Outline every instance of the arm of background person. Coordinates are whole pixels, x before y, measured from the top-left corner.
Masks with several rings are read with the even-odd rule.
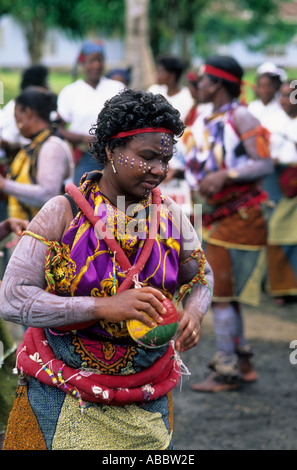
[[[37,168],[37,184],[24,184],[3,178],[0,178],[0,190],[7,194],[15,197],[22,203],[35,207],[41,207],[51,198],[60,194],[63,182],[70,174],[70,160],[71,156],[70,149],[65,148],[66,143],[57,141],[53,138],[43,144],[39,154]]]
[[[256,136],[252,135],[251,137],[244,139],[242,143],[250,160],[247,165],[236,169],[237,174],[236,177],[234,172],[230,179],[233,181],[252,181],[270,174],[274,171],[274,165],[273,161],[270,157],[264,158],[259,155],[256,142]],[[248,111],[246,107],[240,106],[234,113],[234,124],[240,137],[241,136],[257,128],[260,124],[258,120]]]
[[[272,158],[268,154],[268,157],[261,157],[258,151],[256,141],[256,135],[254,134],[242,141],[242,145],[244,146],[246,153],[249,158],[248,162],[244,165],[238,166],[235,168],[228,168],[208,173],[199,184],[199,190],[204,197],[210,197],[214,194],[220,191],[225,187],[235,183],[239,183],[259,181],[264,177],[274,172],[274,163]],[[234,124],[239,136],[244,136],[247,132],[254,131],[260,124],[258,120],[243,106],[236,109],[234,113]]]

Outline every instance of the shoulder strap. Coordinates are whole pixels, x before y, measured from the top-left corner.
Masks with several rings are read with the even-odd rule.
[[[78,208],[77,205],[74,200],[70,195],[66,193],[65,195],[64,193],[64,198],[65,196],[68,200],[71,206],[72,211],[73,213],[73,217],[75,217],[76,216],[78,212]]]
[[[122,248],[118,244],[113,235],[99,217],[95,215],[93,209],[78,188],[72,183],[68,183],[65,188],[66,192],[70,194],[88,219],[96,228],[96,229],[109,248],[115,255],[116,258],[123,270],[127,272],[127,276],[120,286],[118,292],[131,287],[134,275],[138,275],[144,267],[147,260],[151,253],[154,242],[157,235],[160,221],[160,215],[161,193],[158,187],[153,189],[153,204],[157,207],[154,207],[152,219],[152,225],[150,235],[146,240],[142,249],[142,251],[135,265],[131,266],[130,262]]]

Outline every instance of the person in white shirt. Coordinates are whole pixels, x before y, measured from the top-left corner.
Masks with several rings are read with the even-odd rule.
[[[20,149],[22,145],[29,144],[30,140],[24,137],[17,126],[14,113],[15,109],[15,99],[12,99],[3,107],[1,119],[1,147],[7,154],[8,159],[12,160],[15,155]],[[35,64],[25,69],[21,75],[20,92],[24,91],[27,87],[36,86],[42,87],[48,89],[48,78],[49,72],[47,67],[41,64]]]
[[[171,104],[174,107],[180,112],[182,121],[184,121],[195,102],[188,87],[180,85],[181,78],[187,67],[186,63],[180,58],[173,56],[162,56],[157,59],[157,65],[156,84],[151,85],[148,90],[149,91],[155,94],[159,93],[163,95]]]
[[[187,63],[178,57],[170,55],[158,56],[157,62],[156,83],[147,88],[149,92],[163,95],[172,106],[179,111],[183,122],[186,123],[187,117],[195,104],[195,101],[188,86],[182,86],[180,83],[183,75],[187,67]],[[161,187],[163,193],[171,197],[177,202],[181,204],[181,200],[185,205],[189,205],[190,195],[188,186],[183,176],[184,166],[183,156],[179,151],[177,145],[169,168],[168,175]]]
[[[295,81],[289,81],[282,84],[280,91],[280,103],[282,107],[282,111],[272,117],[268,127],[271,133],[271,154],[275,164],[275,201],[275,206],[269,219],[268,232],[268,291],[277,305],[282,306],[285,302],[297,299],[297,266],[296,262],[297,256],[297,110],[296,89],[292,88]]]
[[[31,220],[45,203],[53,197],[63,193],[65,184],[73,179],[73,162],[72,153],[68,143],[58,136],[50,121],[51,112],[55,110],[56,100],[56,95],[48,90],[38,87],[28,87],[16,98],[15,113],[17,125],[21,133],[30,143],[22,148],[17,154],[9,168],[9,172],[5,177],[0,175],[0,194],[8,195],[8,206],[9,216],[25,220]]]
[[[248,110],[260,121],[261,125],[268,129],[270,131],[275,131],[277,126],[281,125],[279,119],[287,118],[279,102],[279,91],[283,81],[286,79],[286,72],[281,68],[270,62],[266,62],[257,68],[257,81],[255,89],[257,99],[251,102],[248,106]],[[277,175],[275,172],[263,178],[263,187],[269,195],[271,201],[275,202],[279,199],[279,194],[277,180]],[[273,157],[273,144],[271,147],[271,154]]]
[[[78,63],[82,64],[84,72],[84,79],[78,79],[71,84],[62,89],[58,97],[57,110],[59,115],[63,122],[59,130],[60,134],[68,140],[73,145],[74,159],[76,163],[74,181],[77,186],[83,174],[93,170],[96,166],[94,160],[89,152],[89,143],[93,140],[89,132],[93,124],[97,121],[97,117],[104,105],[105,101],[124,89],[124,84],[118,81],[109,79],[103,76],[105,61],[105,52],[104,47],[100,41],[86,41],[83,45],[78,58]]]
[[[279,96],[279,90],[282,83],[287,78],[286,73],[282,68],[278,67],[272,63],[263,63],[257,70],[257,80],[255,89],[256,99],[249,103],[248,110],[259,120],[262,125],[265,125],[265,121],[266,117],[270,117],[272,113],[278,112],[281,108],[278,98]]]

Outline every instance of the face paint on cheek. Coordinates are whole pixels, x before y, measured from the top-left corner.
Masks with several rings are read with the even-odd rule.
[[[119,164],[126,167],[129,167],[129,169],[133,170],[135,165],[135,158],[132,158],[127,155],[127,156],[122,155],[124,154],[120,154],[118,160]],[[141,161],[140,160],[138,167],[138,171],[144,173],[148,172],[151,168],[152,167],[145,162]]]
[[[160,155],[168,155],[170,147],[171,140],[168,134],[163,134],[161,135],[160,150]]]
[[[151,168],[152,167],[146,164],[148,163],[140,161],[139,164],[139,168],[137,169],[143,173],[147,173]]]
[[[119,156],[118,161],[120,165],[124,165],[126,167],[128,166],[130,158],[129,156],[125,156],[121,153]],[[130,165],[132,165],[132,167],[134,163],[134,159],[132,159],[132,161]]]
[[[162,167],[162,170],[161,170],[164,176],[166,177],[168,173],[168,169],[169,169],[168,163],[164,163],[161,159],[160,162],[160,163]]]
[[[171,139],[169,135],[164,133],[161,137],[160,148],[160,153],[161,157],[163,157],[167,158],[169,154],[170,151]],[[168,173],[169,167],[167,161],[165,164],[161,158],[160,163],[162,166],[162,172],[165,178],[166,178]]]

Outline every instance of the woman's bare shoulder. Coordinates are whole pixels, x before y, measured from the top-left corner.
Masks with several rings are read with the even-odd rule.
[[[65,232],[68,228],[73,218],[72,209],[70,203],[66,197],[62,195],[51,198],[42,208],[30,223],[27,230],[42,236],[48,240],[60,242]]]
[[[240,105],[235,109],[233,117],[234,117],[234,124],[236,128],[239,132],[239,134],[242,134],[252,129],[257,127],[260,123],[256,117],[252,115],[250,111],[248,110],[246,106]]]

